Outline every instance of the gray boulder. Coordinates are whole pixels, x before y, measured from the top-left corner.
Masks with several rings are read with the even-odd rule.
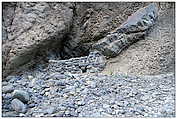
[[[143,8],[141,8],[127,19],[127,21],[125,21],[117,30],[116,28],[116,32],[130,33],[134,33],[146,31],[147,30],[154,25],[156,20],[158,16],[158,9],[156,4],[154,3],[153,3]]]
[[[9,93],[13,92],[14,89],[12,85],[6,85],[8,86],[3,86],[2,88],[2,92],[5,93]]]
[[[94,44],[92,48],[97,50],[101,52],[104,55],[108,57],[114,57],[118,55],[122,50],[130,45],[135,42],[143,38],[149,28],[155,24],[155,20],[157,19],[157,7],[155,4],[151,4],[146,7],[142,8],[129,17],[128,20],[115,30],[105,37],[97,42],[98,43]]]
[[[29,94],[25,91],[19,90],[14,90],[13,94],[13,98],[17,98],[23,102],[26,103],[30,100]]]
[[[17,99],[13,99],[11,103],[11,105],[12,109],[13,109],[17,112],[25,113],[27,108],[27,107],[24,103]]]

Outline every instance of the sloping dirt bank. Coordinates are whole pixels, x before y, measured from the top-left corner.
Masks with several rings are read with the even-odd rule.
[[[159,15],[155,25],[150,32],[144,39],[137,42],[132,45],[125,50],[121,52],[121,54],[114,58],[109,59],[106,67],[103,73],[108,74],[113,74],[117,72],[120,72],[128,74],[141,75],[148,75],[163,74],[169,72],[174,72],[175,68],[175,9],[174,4],[169,4],[169,6],[164,6],[161,4],[159,11]]]

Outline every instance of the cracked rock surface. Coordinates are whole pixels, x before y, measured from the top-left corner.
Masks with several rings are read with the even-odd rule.
[[[149,4],[149,5],[137,11],[132,15],[129,17],[127,21],[126,21],[112,33],[108,35],[104,38],[98,41],[99,42],[93,45],[93,49],[95,49],[99,51],[104,55],[108,57],[113,57],[117,56],[120,52],[133,43],[136,42],[142,38],[147,32],[155,23],[156,20],[158,16],[158,9],[156,5],[157,4]]]
[[[20,3],[16,3],[16,7],[14,13],[15,14],[10,26],[8,28],[8,41],[10,41],[6,44],[3,44],[5,48],[3,48],[4,58],[4,75],[6,75],[11,72],[15,70],[22,65],[23,65],[29,62],[33,59],[35,58],[35,56],[39,50],[45,47],[47,50],[47,46],[49,49],[49,45],[54,47],[56,44],[61,44],[61,41],[64,36],[69,30],[73,15],[73,10],[69,8],[67,4],[63,3],[59,4],[53,3],[38,2],[40,3],[24,2],[18,2]],[[58,45],[57,48],[60,49],[60,45]],[[9,50],[5,49],[9,47]],[[9,18],[5,18],[3,19],[7,19]]]

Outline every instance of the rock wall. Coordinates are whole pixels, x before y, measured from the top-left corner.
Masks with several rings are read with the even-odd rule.
[[[106,64],[106,60],[103,55],[96,51],[94,52],[92,52],[88,55],[90,56],[81,57],[77,58],[73,58],[66,60],[49,60],[49,65],[47,69],[48,70],[50,71],[48,72],[57,72],[62,74],[70,72],[71,73],[76,73],[74,74],[83,73],[94,73],[99,72],[103,70]]]

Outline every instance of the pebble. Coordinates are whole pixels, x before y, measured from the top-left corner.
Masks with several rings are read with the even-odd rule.
[[[2,117],[14,117],[18,116],[16,112],[14,111],[9,111],[11,112],[2,113]]]
[[[8,85],[8,82],[4,81],[2,81],[2,86],[4,86]]]
[[[103,108],[109,108],[110,106],[111,105],[105,104],[103,104]]]
[[[47,114],[51,114],[55,113],[56,109],[55,107],[48,107],[45,111]]]
[[[13,109],[17,112],[25,113],[26,111],[26,105],[24,103],[17,99],[13,99],[11,103],[11,105],[12,109]]]
[[[34,77],[31,75],[29,75],[28,78],[30,80],[32,80]]]
[[[36,78],[32,78],[34,79],[29,79],[32,81],[29,83],[29,87],[34,87],[36,84]]]
[[[28,92],[20,90],[14,90],[13,94],[13,98],[17,98],[22,101],[22,102],[27,103],[30,99]]]
[[[19,116],[21,117],[25,117],[26,115],[22,113],[20,113]]]
[[[111,117],[113,116],[107,113],[103,112],[101,113],[103,117]]]
[[[86,104],[85,103],[84,101],[78,101],[77,104],[78,106],[82,106]]]
[[[31,108],[35,107],[35,104],[33,103],[31,104],[29,104],[28,107]]]
[[[91,80],[87,81],[87,84],[92,88],[96,88],[96,83],[93,81],[89,81]]]
[[[2,88],[2,92],[5,93],[9,93],[13,92],[14,89],[12,85],[6,85],[8,86],[3,86]]]
[[[174,109],[175,101],[175,91],[174,84],[164,82],[166,86],[162,86],[158,89],[149,90],[148,86],[149,82],[160,86],[160,82],[165,79],[160,77],[159,78],[152,78],[153,80],[141,78],[133,78],[129,80],[130,77],[121,77],[116,75],[108,76],[100,74],[85,74],[83,75],[78,75],[77,77],[69,79],[53,80],[55,79],[50,80],[50,78],[46,79],[42,79],[36,76],[36,80],[37,79],[41,79],[43,82],[43,84],[39,83],[37,80],[34,87],[25,89],[21,84],[20,81],[25,81],[23,80],[15,81],[16,87],[15,88],[23,92],[23,89],[28,91],[25,94],[28,92],[28,98],[30,96],[30,101],[28,101],[28,105],[24,104],[20,98],[17,99],[17,97],[21,97],[26,100],[24,93],[21,94],[15,98],[14,94],[13,96],[14,100],[19,100],[14,102],[10,96],[12,94],[10,93],[5,94],[4,91],[2,95],[3,97],[3,113],[11,112],[10,108],[11,102],[13,103],[13,110],[16,109],[21,116],[35,117],[36,116],[40,117],[43,116],[58,116],[62,117],[67,116],[75,117],[73,116],[82,117],[121,117],[145,117],[143,116],[150,117],[171,117],[175,116],[175,107]],[[19,110],[24,110],[24,107],[28,108],[26,107],[30,108],[24,116]],[[170,82],[174,80],[174,78],[168,77],[164,80]],[[154,92],[154,97],[148,96]],[[134,95],[136,91],[140,95]],[[154,101],[149,102],[151,97]],[[35,79],[34,76],[29,82]],[[163,91],[164,87],[167,91]],[[157,97],[160,101],[156,100]],[[157,115],[161,110],[162,112]],[[144,108],[146,104],[147,108]],[[134,80],[133,85],[132,80]],[[55,105],[56,107],[52,107]]]

